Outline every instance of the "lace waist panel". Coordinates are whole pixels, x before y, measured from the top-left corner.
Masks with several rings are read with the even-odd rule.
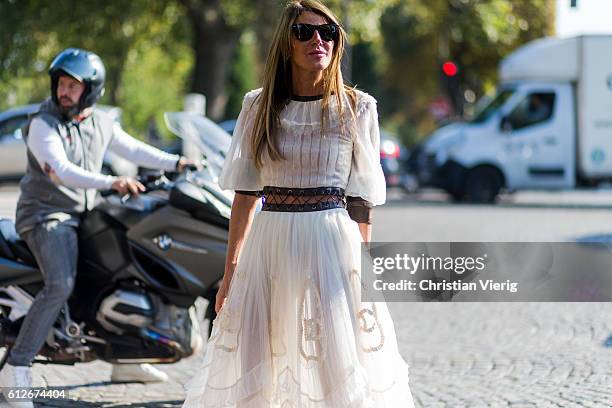
[[[320,211],[335,208],[346,208],[346,199],[344,189],[337,187],[292,188],[283,187],[265,186],[260,194],[263,202],[262,211],[302,212]]]

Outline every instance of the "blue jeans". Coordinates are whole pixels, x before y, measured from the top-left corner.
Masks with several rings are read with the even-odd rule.
[[[33,302],[20,330],[19,334],[8,358],[8,363],[14,366],[29,366],[43,345],[63,306],[70,296],[74,287],[77,269],[78,249],[78,235],[75,227],[63,225],[57,221],[48,221],[21,235],[34,255],[44,277],[45,282],[44,287],[37,295]]]

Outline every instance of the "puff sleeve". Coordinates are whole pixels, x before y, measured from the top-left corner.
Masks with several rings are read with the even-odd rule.
[[[358,103],[357,110],[357,122],[356,133],[353,144],[353,151],[350,174],[345,192],[346,196],[360,197],[373,205],[380,205],[386,202],[386,183],[380,160],[380,135],[376,99],[366,94]]]
[[[261,90],[259,89],[250,92],[246,94],[243,100],[242,108],[239,114],[228,153],[225,159],[219,178],[219,184],[222,189],[229,190],[260,191],[263,187],[261,182],[260,171],[255,166],[250,144],[251,133],[254,125],[254,119],[256,112],[256,106],[255,101]]]

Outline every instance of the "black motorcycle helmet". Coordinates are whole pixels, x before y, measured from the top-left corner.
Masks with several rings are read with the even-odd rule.
[[[67,75],[85,84],[85,90],[80,99],[77,113],[88,107],[93,106],[103,95],[105,90],[104,85],[106,73],[103,63],[99,56],[92,52],[80,49],[72,48],[68,48],[57,55],[51,64],[48,72],[51,79],[51,93],[52,99],[59,107],[59,102],[57,96],[57,87],[60,74]]]

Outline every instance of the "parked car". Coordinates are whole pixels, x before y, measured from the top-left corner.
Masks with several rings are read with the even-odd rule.
[[[411,152],[392,134],[386,131],[381,129],[380,134],[380,154],[381,164],[385,177],[387,187],[398,187],[403,189],[407,192],[414,192],[417,188],[417,182],[415,176],[408,171],[408,160]]]
[[[32,104],[13,109],[0,113],[0,180],[5,180],[18,179],[24,174],[27,160],[26,149],[23,142],[21,129],[26,123],[28,119],[28,115],[34,112],[38,109],[39,104]]]
[[[26,147],[23,141],[22,128],[28,121],[28,116],[36,112],[39,108],[39,104],[31,104],[14,108],[0,113],[0,181],[12,181],[19,180],[25,173],[27,160]],[[104,158],[103,171],[105,174],[134,176],[138,174],[138,167],[131,162],[109,151]],[[117,122],[121,121],[122,110],[117,107],[102,105],[97,105],[97,108],[105,111]]]

